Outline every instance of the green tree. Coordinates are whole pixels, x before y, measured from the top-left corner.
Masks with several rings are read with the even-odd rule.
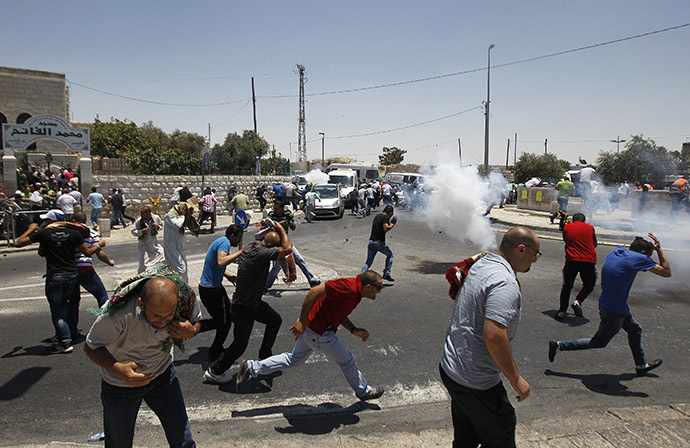
[[[538,155],[531,153],[523,153],[515,164],[514,170],[516,182],[523,183],[533,177],[538,177],[542,179],[547,179],[556,180],[561,178],[570,167],[569,162],[559,159],[553,154],[548,154]]]
[[[647,182],[657,186],[663,186],[667,175],[676,174],[683,169],[681,152],[675,151],[669,152],[663,146],[659,146],[651,139],[645,139],[642,134],[632,136],[625,146],[624,150],[619,153],[607,152],[600,152],[597,161],[597,173],[604,178],[606,183],[621,183],[626,181],[636,183],[642,183]]]
[[[241,136],[236,133],[228,134],[225,139],[222,145],[215,145],[211,150],[211,159],[216,165],[221,174],[254,174],[255,170],[256,159],[262,157],[267,154],[269,150],[269,143],[252,130],[245,130]]]
[[[383,147],[383,154],[379,156],[379,163],[386,166],[393,165],[397,165],[402,163],[404,159],[404,155],[408,152],[406,150],[400,149],[396,147]]]
[[[112,117],[110,122],[105,122],[95,119],[94,124],[91,129],[90,135],[91,141],[91,151],[92,155],[112,158],[121,156],[141,146],[141,134],[136,124],[127,120],[121,121]]]

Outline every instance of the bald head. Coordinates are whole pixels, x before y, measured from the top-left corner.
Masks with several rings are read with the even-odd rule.
[[[176,311],[179,298],[179,290],[176,283],[171,279],[163,277],[158,277],[147,281],[140,294],[139,303],[145,315],[147,321],[156,328],[164,328],[173,318]]]
[[[274,231],[272,231],[267,233],[264,237],[263,241],[264,245],[271,247],[276,247],[281,245],[281,239],[278,233]]]
[[[504,235],[499,248],[499,255],[506,259],[513,269],[517,272],[526,272],[530,270],[531,264],[535,262],[540,254],[539,250],[540,244],[539,239],[533,231],[523,226],[517,226],[512,228]]]

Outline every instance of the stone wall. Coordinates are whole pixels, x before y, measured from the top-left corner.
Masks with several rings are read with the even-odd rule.
[[[182,183],[188,186],[193,195],[200,199],[202,191],[202,176],[174,175],[93,175],[93,185],[107,198],[114,188],[122,188],[128,205],[127,214],[131,216],[138,216],[138,210],[145,205],[149,205],[149,196],[155,200],[160,196],[161,200],[158,209],[159,215],[163,215],[170,207],[169,200],[175,187]],[[270,188],[276,181],[285,181],[290,180],[291,176],[261,176],[209,175],[205,176],[204,187],[216,188],[216,195],[219,201],[217,205],[217,213],[222,214],[227,213],[229,208],[229,200],[227,196],[228,187],[233,183],[237,185],[237,191],[245,193],[250,199],[249,207],[258,209],[259,204],[251,190],[263,184]],[[111,216],[111,210],[108,205],[104,210],[102,216]],[[84,191],[82,195],[86,198],[90,192]],[[272,202],[269,198],[267,207],[271,206]],[[86,205],[84,209],[91,210]]]

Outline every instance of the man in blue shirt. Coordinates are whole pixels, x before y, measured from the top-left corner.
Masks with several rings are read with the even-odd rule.
[[[661,359],[647,362],[641,343],[642,328],[631,314],[627,302],[630,290],[638,271],[648,271],[663,277],[671,277],[670,264],[664,255],[658,240],[653,234],[649,233],[652,243],[641,237],[636,237],[627,250],[623,246],[615,248],[607,257],[601,270],[601,282],[602,292],[599,299],[600,319],[599,328],[594,337],[565,341],[549,341],[549,359],[552,363],[558,350],[581,350],[605,347],[622,328],[628,335],[628,341],[633,355],[637,375],[642,376],[662,363]],[[650,257],[655,250],[659,259],[659,264],[655,263]]]
[[[200,321],[201,325],[200,332],[216,329],[216,334],[208,352],[209,363],[215,361],[223,350],[223,345],[231,327],[230,302],[226,291],[222,283],[224,277],[234,284],[237,276],[225,273],[226,267],[240,256],[242,248],[231,254],[231,247],[238,247],[242,243],[243,228],[233,223],[226,229],[225,236],[216,239],[210,246],[207,252],[199,285],[199,292],[201,300],[211,317]]]

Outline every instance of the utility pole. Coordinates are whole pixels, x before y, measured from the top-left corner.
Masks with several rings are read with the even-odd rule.
[[[297,160],[301,162],[307,160],[306,147],[306,134],[305,111],[304,89],[304,85],[307,80],[305,76],[305,67],[297,63],[298,73],[300,77],[299,100],[298,138]]]
[[[517,133],[515,133],[514,144],[514,164],[516,163],[517,155],[517,141],[518,143]]]
[[[547,145],[548,139],[545,139],[544,143],[545,151],[545,155],[546,155],[548,151],[547,150]]]
[[[487,54],[487,60],[488,58],[487,67],[487,97],[485,105],[485,143],[484,166],[484,175],[485,177],[489,175],[489,117],[490,95],[490,51],[496,46],[492,44],[488,47]]]
[[[620,143],[623,143],[627,141],[625,139],[621,140],[620,137],[620,135],[619,134],[616,140],[609,140],[612,142],[617,144],[617,153],[619,153],[619,147]]]
[[[461,143],[460,138],[458,138],[458,144],[459,156],[460,164],[462,167],[462,160]]]
[[[507,143],[506,163],[505,166],[507,170],[509,163],[510,143],[510,138],[508,138]]]
[[[256,135],[257,133],[257,129],[256,108],[256,100],[254,82],[254,77],[251,78],[252,89],[252,93],[253,113],[254,131]]]
[[[321,162],[322,170],[325,170],[324,148],[325,146],[324,142],[325,140],[325,133],[321,132],[319,132],[319,135],[321,135],[322,149],[322,157]]]

